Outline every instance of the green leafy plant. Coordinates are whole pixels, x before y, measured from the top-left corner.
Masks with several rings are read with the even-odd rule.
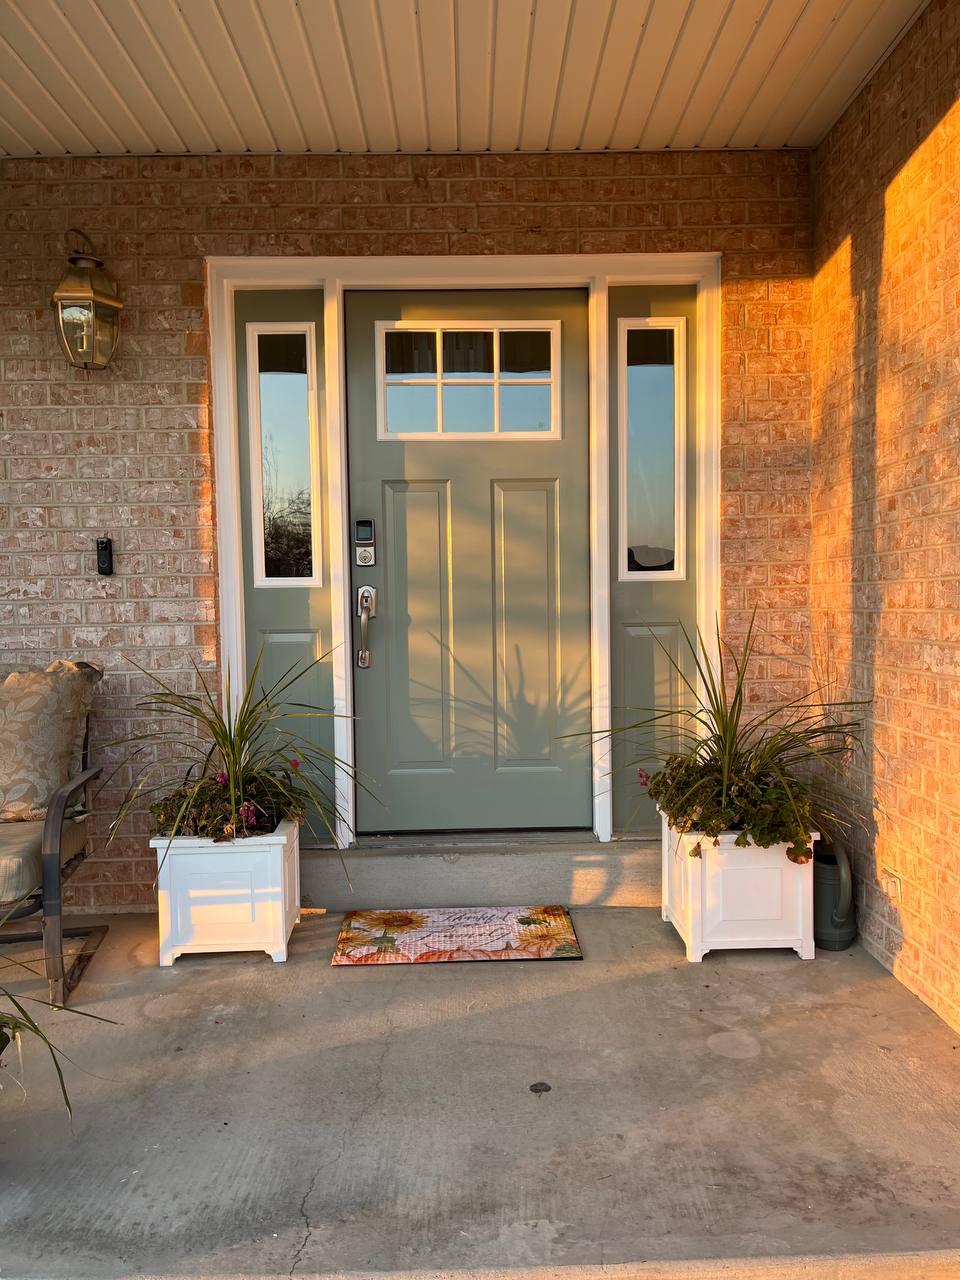
[[[113,1020],[97,1015],[55,1004],[47,1000],[24,995],[18,997],[0,982],[0,1060],[12,1044],[18,1055],[22,1074],[22,1046],[24,1037],[33,1037],[46,1048],[53,1064],[64,1105],[72,1120],[73,1112],[60,1059],[71,1061],[52,1041],[28,1009],[26,1005],[43,1005],[52,1009],[114,1025]],[[27,961],[0,954],[0,963],[4,969],[13,968],[41,978],[43,973]],[[6,924],[13,912],[33,895],[29,894],[13,905],[8,914],[0,918],[0,925]]]
[[[855,713],[861,702],[825,700],[823,686],[781,706],[751,714],[746,694],[748,667],[754,652],[756,635],[754,615],[739,651],[723,640],[717,626],[718,669],[705,659],[703,637],[698,630],[696,642],[683,630],[692,665],[688,668],[660,645],[686,693],[680,705],[663,708],[644,708],[645,718],[618,731],[669,729],[673,750],[645,752],[664,762],[652,775],[638,768],[639,778],[671,826],[681,832],[695,831],[714,839],[726,831],[738,831],[736,844],[765,847],[785,843],[789,859],[800,863],[810,859],[809,833],[819,829],[844,829],[859,818],[835,784],[841,781],[852,753],[862,745],[862,723]]]
[[[126,817],[147,798],[158,834],[171,837],[191,835],[226,841],[270,833],[284,819],[310,822],[314,813],[331,837],[335,837],[336,808],[333,802],[335,769],[343,766],[334,753],[320,746],[300,730],[307,727],[303,722],[332,717],[332,712],[289,700],[294,685],[323,659],[293,665],[268,688],[260,684],[262,649],[235,707],[228,668],[222,709],[194,663],[201,692],[181,693],[134,663],[158,688],[138,704],[138,711],[158,722],[158,727],[120,740],[142,752],[159,742],[172,748],[164,758],[134,763],[135,774],[111,827],[111,840]],[[179,782],[171,786],[169,773],[172,765],[184,769]]]

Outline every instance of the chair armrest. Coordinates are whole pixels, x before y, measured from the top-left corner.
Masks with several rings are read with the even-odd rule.
[[[91,768],[83,771],[55,790],[48,803],[42,838],[42,856],[55,853],[59,856],[61,833],[67,806],[72,796],[101,774],[101,768]]]

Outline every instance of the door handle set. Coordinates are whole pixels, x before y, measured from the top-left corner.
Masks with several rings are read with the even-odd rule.
[[[372,657],[368,644],[368,631],[370,619],[377,615],[377,589],[370,586],[359,586],[357,597],[357,613],[360,620],[360,645],[357,656],[357,664],[359,668],[366,669],[372,666]]]

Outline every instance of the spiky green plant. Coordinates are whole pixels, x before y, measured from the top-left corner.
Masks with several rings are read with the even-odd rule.
[[[739,651],[722,638],[717,624],[718,668],[705,658],[706,646],[698,629],[696,641],[681,627],[692,664],[688,667],[659,644],[686,693],[677,706],[645,708],[646,716],[617,732],[653,731],[657,738],[665,727],[674,746],[664,753],[653,741],[643,755],[664,762],[652,775],[638,769],[641,780],[671,826],[681,832],[696,831],[714,839],[724,831],[738,831],[736,844],[765,847],[785,842],[791,861],[808,861],[810,831],[845,829],[859,817],[842,796],[842,779],[852,753],[862,746],[862,722],[854,713],[864,702],[827,700],[823,685],[780,706],[751,714],[746,693],[748,668],[756,646],[755,613]],[[725,670],[724,655],[730,661],[730,674]]]
[[[60,1059],[70,1061],[67,1055],[52,1042],[44,1030],[27,1008],[26,1004],[40,1004],[52,1009],[114,1025],[113,1020],[81,1010],[66,1008],[41,998],[23,995],[18,997],[4,985],[0,983],[0,1059],[12,1044],[20,1060],[22,1076],[22,1046],[24,1037],[33,1037],[46,1048],[53,1064],[64,1105],[71,1119],[73,1112]],[[44,977],[43,971],[29,962],[13,957],[6,953],[0,953],[0,965],[6,969],[16,969],[36,977]],[[31,892],[14,904],[6,914],[0,918],[0,925],[6,924],[14,912],[32,896]]]
[[[338,816],[333,797],[336,768],[346,768],[334,754],[299,731],[305,721],[330,718],[334,713],[288,698],[294,685],[323,659],[295,663],[267,688],[260,683],[262,648],[236,707],[228,667],[222,708],[194,663],[200,693],[180,693],[134,662],[159,690],[139,702],[136,709],[156,722],[157,726],[119,741],[136,747],[133,760],[134,776],[111,826],[111,840],[126,817],[148,799],[158,834],[169,836],[194,835],[225,841],[271,832],[284,819],[310,822],[315,813],[333,839]],[[172,748],[162,759],[137,760],[159,742]],[[184,770],[174,786],[169,776],[172,766]]]

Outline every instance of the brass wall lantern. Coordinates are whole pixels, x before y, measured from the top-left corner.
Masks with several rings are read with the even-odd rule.
[[[76,246],[68,254],[69,265],[52,296],[58,337],[65,356],[71,365],[85,369],[102,369],[108,365],[115,352],[119,337],[120,315],[123,305],[117,294],[117,286],[104,269],[104,262],[96,255],[88,236],[72,227],[68,233]]]

